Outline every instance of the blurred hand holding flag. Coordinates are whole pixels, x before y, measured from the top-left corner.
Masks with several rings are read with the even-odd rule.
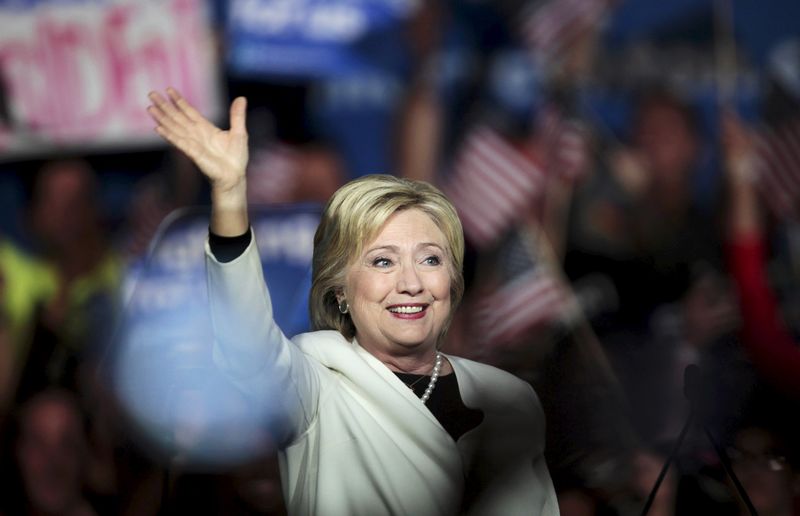
[[[247,197],[250,204],[266,204],[287,203],[293,201],[293,195],[299,170],[299,152],[291,146],[280,142],[273,142],[259,148],[255,149],[247,169],[248,185]]]
[[[548,156],[547,170],[551,172],[551,176],[559,177],[571,183],[577,181],[587,173],[591,164],[589,142],[589,133],[585,125],[576,118],[563,117],[556,109],[550,109],[551,113],[546,113],[545,117],[552,120],[546,122],[544,132],[547,142],[546,147],[550,152]]]
[[[452,175],[443,189],[458,210],[467,239],[478,248],[485,249],[496,243],[511,226],[540,208],[548,180],[575,181],[587,171],[590,163],[588,135],[584,127],[574,119],[565,118],[558,107],[546,106],[535,122],[535,130],[528,140],[517,146],[488,124],[477,124],[466,136],[457,154]]]
[[[484,248],[497,240],[512,222],[527,213],[533,201],[539,198],[544,186],[544,171],[491,127],[478,124],[466,137],[456,158],[453,176],[443,189],[458,210],[467,238],[478,247]]]
[[[571,321],[577,316],[578,307],[570,288],[556,268],[557,264],[552,263],[543,256],[538,247],[543,242],[533,242],[534,237],[523,228],[511,233],[499,248],[493,266],[494,277],[478,291],[473,306],[474,322],[484,341],[490,346],[501,345],[511,342],[533,328]]]
[[[766,204],[780,221],[792,220],[797,221],[800,216],[800,40],[794,40],[778,47],[773,54],[769,72],[770,78],[769,91],[765,100],[764,111],[765,124],[757,133],[755,139],[756,179]]]

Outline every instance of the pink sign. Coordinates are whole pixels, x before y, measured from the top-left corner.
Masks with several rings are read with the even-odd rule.
[[[118,0],[113,2],[40,3],[37,7],[26,10],[0,8],[0,98],[4,99],[5,108],[0,115],[0,156],[5,157],[74,146],[89,147],[145,144],[155,141],[152,131],[153,125],[145,110],[148,91],[174,85],[203,112],[213,117],[219,110],[216,58],[205,2],[201,0]]]

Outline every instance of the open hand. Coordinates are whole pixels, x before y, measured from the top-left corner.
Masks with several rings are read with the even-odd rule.
[[[225,131],[215,126],[204,117],[184,98],[174,88],[167,88],[167,99],[157,92],[151,92],[148,96],[152,103],[147,110],[157,124],[155,131],[166,140],[187,155],[210,180],[213,188],[223,191],[228,191],[243,185],[248,158],[248,139],[245,122],[246,99],[238,96],[230,106],[230,129]]]

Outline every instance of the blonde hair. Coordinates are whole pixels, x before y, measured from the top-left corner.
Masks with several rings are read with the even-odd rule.
[[[312,282],[309,304],[312,327],[316,330],[330,329],[336,330],[349,339],[356,335],[356,329],[349,315],[339,313],[337,295],[342,291],[348,268],[361,254],[364,247],[374,238],[390,216],[399,211],[409,209],[418,209],[427,214],[444,234],[446,240],[451,282],[451,316],[463,296],[464,284],[462,269],[464,249],[463,230],[455,209],[448,199],[435,187],[424,181],[413,181],[389,175],[367,175],[346,183],[328,201],[315,235],[312,268]],[[449,324],[449,316],[440,336],[444,335]]]

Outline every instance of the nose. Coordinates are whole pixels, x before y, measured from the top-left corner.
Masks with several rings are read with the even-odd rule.
[[[414,264],[410,264],[401,266],[397,283],[397,288],[398,292],[404,293],[412,296],[420,294],[424,289],[423,283]]]

